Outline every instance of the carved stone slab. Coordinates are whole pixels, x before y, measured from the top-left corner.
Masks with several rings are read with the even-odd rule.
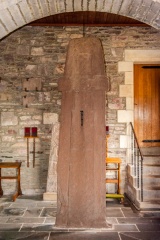
[[[58,209],[56,219],[56,226],[66,227],[87,228],[99,228],[106,227],[105,179],[105,92],[107,88],[107,79],[105,75],[104,60],[101,42],[95,38],[72,39],[69,45],[65,70],[64,78],[59,81],[59,88],[62,92],[62,103],[60,127],[58,166],[57,172],[58,176]]]

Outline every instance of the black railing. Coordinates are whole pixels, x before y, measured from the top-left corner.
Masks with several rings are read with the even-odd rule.
[[[131,149],[131,164],[133,165],[134,169],[134,176],[136,177],[137,181],[137,186],[140,190],[140,201],[143,202],[143,156],[137,139],[133,126],[133,125],[130,121],[131,129]]]

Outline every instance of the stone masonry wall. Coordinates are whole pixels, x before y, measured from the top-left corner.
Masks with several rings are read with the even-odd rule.
[[[21,178],[22,192],[26,194],[36,194],[45,192],[46,188],[51,138],[52,123],[59,118],[61,107],[61,94],[57,88],[58,79],[63,76],[64,70],[67,46],[71,38],[78,38],[83,36],[83,31],[82,27],[36,27],[26,26],[8,36],[0,42],[0,161],[22,161]],[[110,87],[109,91],[106,95],[106,125],[109,125],[110,132],[109,145],[108,143],[109,150],[108,155],[121,157],[123,161],[122,168],[122,187],[124,184],[126,161],[126,148],[120,148],[120,135],[126,134],[126,123],[118,123],[117,118],[117,111],[126,109],[126,99],[119,96],[119,85],[124,83],[124,73],[118,73],[118,62],[124,60],[124,49],[160,49],[159,36],[159,32],[152,28],[120,27],[107,28],[103,27],[87,27],[85,31],[86,36],[95,36],[101,39],[104,51],[106,68],[106,73],[110,80]],[[36,141],[36,165],[34,169],[32,166],[33,153],[30,153],[30,166],[28,169],[26,164],[27,158],[27,149],[26,140],[24,137],[24,127],[37,127],[39,137]],[[12,193],[15,189],[15,180],[3,180],[3,188],[6,193]],[[26,82],[31,86],[37,83],[39,87],[31,89],[27,93],[25,90]],[[33,144],[30,138],[30,152],[32,152]],[[10,174],[15,172],[9,169],[4,174]]]

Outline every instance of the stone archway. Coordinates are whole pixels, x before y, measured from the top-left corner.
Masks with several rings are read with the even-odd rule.
[[[116,14],[132,18],[145,23],[155,28],[160,29],[160,15],[159,11],[160,7],[160,0],[146,0],[142,1],[134,0],[118,0],[114,1],[100,0],[82,0],[78,1],[70,0],[17,0],[0,0],[0,39],[6,36],[10,33],[19,28],[31,22],[41,18],[60,13],[82,11],[92,11],[113,13]]]

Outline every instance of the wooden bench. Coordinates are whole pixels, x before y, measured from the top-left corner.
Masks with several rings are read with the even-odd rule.
[[[18,196],[21,195],[22,195],[22,193],[20,183],[20,172],[21,162],[0,162],[0,197],[3,196],[3,192],[1,182],[2,179],[16,179],[17,181],[17,191],[13,196],[13,201],[15,201]],[[4,168],[13,168],[17,169],[17,173],[16,176],[1,176],[1,169]]]

